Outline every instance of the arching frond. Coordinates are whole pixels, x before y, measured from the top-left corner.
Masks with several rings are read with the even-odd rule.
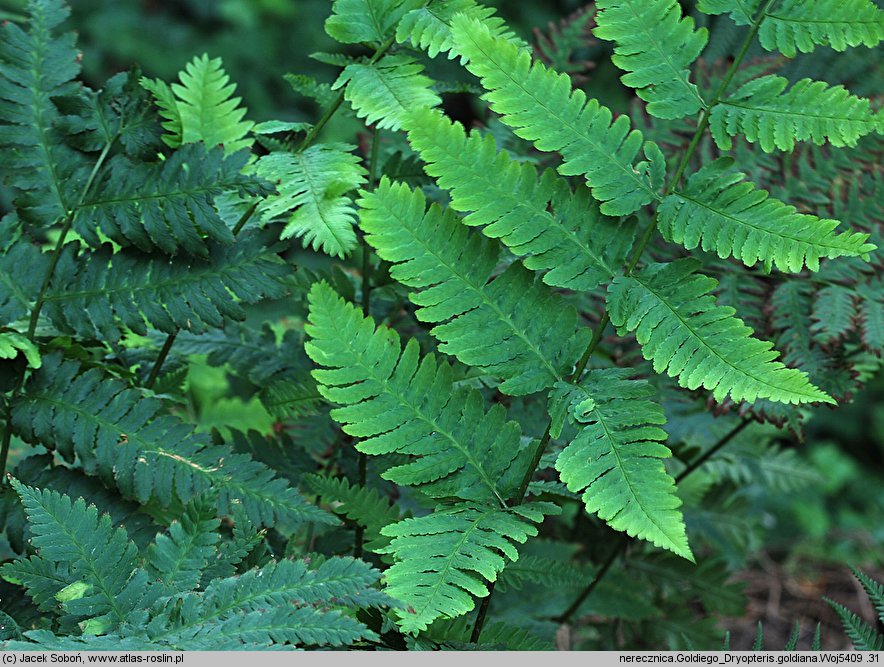
[[[501,37],[496,37],[486,25],[467,16],[456,16],[452,22],[452,32],[458,53],[469,58],[467,68],[481,80],[492,109],[501,115],[503,122],[514,128],[517,135],[534,143],[539,150],[560,152],[565,162],[558,170],[564,175],[585,175],[595,198],[602,203],[601,211],[609,215],[627,215],[656,199],[665,174],[663,155],[654,143],[644,143],[641,132],[631,129],[628,116],[621,116],[615,120],[611,111],[594,100],[588,100],[582,90],[572,90],[569,77],[550,70],[541,63],[532,61],[529,53]],[[649,162],[636,162],[643,147]]]
[[[694,29],[693,18],[683,18],[681,8],[677,0],[601,0],[596,3],[599,10],[596,18],[597,26],[593,32],[597,37],[616,42],[612,63],[629,73],[620,78],[624,84],[636,89],[639,96],[646,101],[648,113],[661,118],[672,119],[692,115],[706,106],[695,85],[691,83],[689,67],[698,57],[709,39],[706,28]]]
[[[770,343],[751,337],[752,330],[735,317],[732,308],[717,305],[711,293],[717,281],[696,273],[699,262],[688,259],[667,264],[653,264],[629,277],[617,277],[609,289],[607,300],[611,320],[620,331],[634,331],[645,358],[653,361],[654,370],[679,378],[679,385],[691,389],[702,387],[712,392],[718,402],[730,395],[733,400],[752,402],[761,397],[784,403],[835,402],[810,383],[805,373],[787,367],[775,360],[778,354]]]
[[[822,220],[811,215],[797,213],[795,208],[770,197],[767,192],[744,180],[745,175],[732,169],[733,160],[722,157],[691,176],[685,187],[668,196],[658,208],[658,225],[665,239],[684,245],[690,251],[701,245],[703,250],[716,252],[720,258],[736,257],[749,267],[760,261],[784,271],[799,272],[805,266],[814,271],[819,270],[819,258],[833,258],[841,256],[866,256],[876,247],[868,242],[869,234],[848,231],[840,234],[833,232],[839,223],[835,220]]]

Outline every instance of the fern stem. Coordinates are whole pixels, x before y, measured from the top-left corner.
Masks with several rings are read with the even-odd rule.
[[[611,552],[593,579],[583,590],[565,612],[555,618],[556,622],[567,623],[574,615],[596,588],[625,549],[629,542],[628,538],[624,534]],[[676,483],[680,483],[714,456],[752,422],[749,418],[745,418],[729,431],[717,442],[682,471],[675,479]]]
[[[488,595],[483,598],[477,613],[477,617],[471,633],[470,642],[474,644],[478,643],[483,628],[486,620],[488,611],[496,582],[492,581],[488,587]]]
[[[237,236],[254,214],[261,201],[257,199],[241,217],[233,228],[232,233],[233,236]]]
[[[320,133],[332,118],[344,102],[345,96],[346,86],[343,86],[316,124],[311,128],[298,148],[298,153],[309,147],[316,139]],[[369,64],[374,64],[390,49],[395,42],[395,36],[392,36],[379,46],[369,61]]]

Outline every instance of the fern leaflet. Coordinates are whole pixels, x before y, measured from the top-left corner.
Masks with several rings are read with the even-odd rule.
[[[392,32],[403,15],[421,4],[418,0],[335,0],[332,9],[332,15],[326,20],[325,27],[327,34],[337,41],[345,44],[371,42],[383,42]]]
[[[197,497],[185,507],[181,517],[170,525],[167,534],[159,534],[147,550],[146,568],[153,581],[164,587],[167,595],[171,595],[196,589],[199,585],[202,573],[211,558],[215,556],[217,549],[219,523],[214,504],[207,502],[205,498]]]
[[[502,19],[494,15],[496,10],[478,3],[473,0],[430,0],[429,2],[406,13],[398,23],[395,39],[399,42],[411,41],[412,45],[425,51],[434,59],[439,53],[446,53],[452,59],[460,55],[453,49],[454,43],[451,31],[451,21],[457,14],[463,14],[483,22],[495,36],[499,36],[519,44],[524,44],[507,27]]]

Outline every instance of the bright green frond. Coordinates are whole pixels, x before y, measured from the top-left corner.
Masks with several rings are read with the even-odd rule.
[[[166,534],[158,534],[147,551],[146,566],[152,580],[162,585],[170,595],[192,590],[198,587],[202,572],[217,551],[219,521],[215,505],[199,497],[184,508],[180,518],[170,525]]]
[[[326,20],[325,29],[329,36],[342,43],[384,42],[392,33],[394,28],[405,13],[422,4],[419,0],[335,0],[332,9],[332,15]]]
[[[441,98],[431,88],[433,81],[422,73],[424,68],[414,58],[404,55],[388,55],[376,63],[355,63],[347,66],[333,86],[334,90],[346,85],[345,98],[351,105],[359,117],[381,129],[399,130],[408,111],[415,109],[435,107],[441,103]]]
[[[54,97],[74,94],[77,89],[74,79],[80,71],[80,61],[73,32],[56,38],[54,31],[68,16],[69,10],[62,0],[33,0],[27,4],[30,17],[27,32],[13,21],[4,21],[0,29],[0,147],[3,153],[0,175],[15,189],[20,214],[29,222],[45,226],[55,222],[68,211],[76,193],[74,172],[81,168],[82,158],[64,144],[55,124],[62,116],[52,101]]]
[[[228,154],[251,146],[253,141],[248,135],[255,123],[243,119],[247,110],[239,105],[241,98],[233,96],[236,86],[225,72],[221,58],[211,59],[204,54],[193,59],[179,74],[180,83],[174,83],[170,86],[160,81],[142,80],[142,85],[153,94],[161,115],[165,120],[163,127],[170,133],[163,137],[165,142],[173,147],[189,143],[202,142],[211,147],[221,145]]]
[[[693,19],[683,17],[678,0],[599,0],[596,4],[599,10],[596,18],[597,26],[593,32],[597,37],[615,42],[613,63],[629,73],[620,78],[624,84],[636,89],[639,96],[646,101],[648,113],[661,118],[672,119],[693,115],[706,106],[695,85],[690,82],[690,66],[702,52],[708,40],[708,32],[704,27],[695,31]]]
[[[835,233],[838,222],[796,212],[795,208],[770,197],[767,192],[744,180],[745,174],[732,170],[733,160],[722,158],[706,166],[692,176],[684,188],[668,196],[658,208],[658,225],[665,239],[684,245],[690,251],[701,245],[703,250],[716,252],[720,258],[735,257],[751,267],[759,260],[782,271],[799,272],[805,266],[814,271],[819,270],[819,259],[846,256],[866,256],[876,247],[868,242],[869,234],[853,232]]]
[[[423,49],[433,58],[442,53],[448,53],[448,58],[454,58],[460,55],[453,50],[454,45],[451,32],[451,21],[455,15],[464,14],[483,22],[494,34],[519,44],[524,43],[510,31],[500,17],[494,16],[496,9],[479,4],[473,0],[431,0],[422,6],[406,13],[397,26],[396,37],[398,42],[410,41],[415,47]]]
[[[485,582],[494,582],[508,561],[518,561],[519,554],[516,545],[537,534],[536,524],[543,521],[544,515],[557,514],[560,510],[550,503],[527,503],[505,510],[466,505],[461,505],[448,509],[439,509],[424,517],[407,519],[383,529],[382,533],[394,539],[383,552],[392,554],[396,562],[385,574],[388,594],[406,604],[408,608],[396,611],[402,631],[413,633],[424,630],[438,617],[453,618],[471,611],[474,606],[473,597],[485,597],[490,593]]]
[[[21,353],[25,358],[29,366],[35,368],[39,368],[42,362],[39,350],[37,346],[25,336],[14,331],[0,331],[0,359],[14,359]]]
[[[481,79],[483,87],[489,91],[485,96],[494,111],[501,114],[503,122],[514,128],[517,135],[534,143],[539,150],[561,153],[564,163],[559,169],[562,174],[585,176],[603,213],[616,216],[629,214],[658,198],[657,190],[662,186],[665,169],[662,153],[652,144],[645,145],[640,131],[630,129],[629,117],[623,115],[615,120],[611,111],[594,100],[587,101],[584,91],[572,90],[569,76],[554,72],[539,62],[532,62],[529,52],[494,34],[486,25],[467,16],[456,16],[451,25],[457,52],[470,60],[466,68]],[[650,162],[635,163],[643,146]]]
[[[79,241],[65,246],[46,297],[44,312],[62,331],[119,340],[123,326],[143,335],[148,331],[146,324],[169,334],[181,330],[199,333],[211,327],[222,327],[226,321],[245,319],[242,303],[255,303],[264,298],[280,298],[288,292],[283,282],[289,271],[286,264],[262,240],[262,235],[243,233],[233,245],[210,244],[208,259],[190,258],[172,263],[165,257],[122,252],[113,253],[110,243],[92,252],[80,252]]]
[[[267,218],[280,218],[287,222],[281,238],[303,237],[303,243],[332,256],[345,257],[356,245],[357,241],[353,226],[355,219],[355,209],[351,200],[346,194],[364,184],[366,171],[359,163],[359,158],[351,153],[353,146],[341,144],[317,144],[298,154],[276,152],[262,158],[257,164],[257,174],[277,185],[279,193],[262,200],[259,210]]]
[[[882,129],[882,116],[872,111],[870,100],[853,96],[841,85],[829,87],[825,82],[801,79],[787,91],[788,79],[774,75],[768,75],[748,82],[732,95],[724,99],[712,109],[710,116],[710,131],[719,147],[728,150],[732,148],[732,137],[743,136],[752,143],[758,143],[763,150],[769,153],[775,150],[792,151],[797,142],[812,141],[819,145],[828,142],[837,147],[856,146],[858,138]]]
[[[129,613],[135,609],[143,596],[147,581],[146,572],[137,568],[138,558],[137,548],[129,539],[124,529],[114,527],[108,515],[101,515],[94,505],[87,506],[83,499],[74,500],[52,491],[34,489],[12,479],[12,485],[21,498],[28,518],[32,544],[37,550],[40,557],[48,561],[68,564],[69,585],[57,592],[55,596],[71,616],[90,619],[91,624],[104,630],[93,634],[101,634],[123,623]]]
[[[211,445],[208,437],[197,435],[178,418],[161,414],[162,403],[138,390],[125,388],[119,381],[105,378],[96,368],[81,374],[78,364],[53,356],[44,358],[43,368],[30,379],[21,398],[14,404],[12,424],[17,434],[28,442],[47,444],[68,460],[77,458],[84,469],[117,486],[126,497],[167,507],[177,501],[186,502],[208,491],[217,491],[217,511],[225,517],[239,504],[253,523],[287,529],[304,522],[335,523],[334,517],[307,503],[302,496],[268,468],[245,455],[233,453],[228,446]]]
[[[863,46],[876,47],[884,36],[884,12],[870,0],[781,0],[766,14],[759,31],[759,39],[763,47],[769,51],[778,50],[789,58],[795,57],[798,52],[809,53],[819,45],[829,46],[837,51],[844,51],[849,47]],[[705,13],[714,14],[728,13],[740,25],[750,25],[760,5],[761,0],[700,0],[698,8]]]
[[[492,135],[467,134],[463,126],[434,111],[418,111],[409,115],[406,125],[409,141],[424,161],[427,173],[437,179],[440,186],[450,191],[452,208],[466,214],[464,224],[482,227],[482,233],[491,238],[498,238],[515,254],[523,258],[526,268],[545,272],[542,279],[549,285],[587,292],[612,278],[632,244],[632,228],[601,214],[597,205],[590,199],[586,188],[580,187],[573,195],[565,181],[547,170],[541,179],[531,164],[516,161],[505,151],[498,152]]]
[[[688,259],[666,264],[653,264],[629,277],[617,277],[609,289],[607,300],[611,320],[621,332],[633,331],[642,347],[643,357],[653,361],[654,370],[679,378],[679,385],[691,389],[702,387],[713,392],[714,399],[722,402],[729,394],[734,401],[752,402],[761,397],[784,403],[835,402],[810,383],[805,373],[786,367],[776,359],[778,354],[771,343],[751,337],[752,330],[735,317],[735,309],[717,305],[712,293],[717,281],[696,273],[700,262]]]
[[[649,398],[656,392],[646,381],[629,379],[633,371],[626,369],[601,369],[589,371],[579,386],[568,386],[571,402],[568,409],[571,420],[580,430],[575,438],[558,456],[555,467],[571,492],[582,492],[587,511],[596,514],[614,529],[645,540],[693,561],[674,481],[665,469],[662,460],[671,456],[670,450],[662,444],[668,434],[660,427],[666,421],[662,407]]]
[[[310,293],[310,320],[305,329],[311,338],[306,344],[307,353],[322,369],[313,372],[323,394],[328,400],[343,406],[332,411],[332,417],[342,425],[345,432],[362,440],[356,445],[359,451],[373,455],[398,453],[410,456],[410,461],[387,470],[381,477],[402,485],[420,485],[423,491],[434,497],[458,496],[464,499],[502,502],[513,489],[502,489],[500,480],[518,454],[520,447],[520,430],[517,424],[505,421],[505,411],[499,403],[486,413],[482,396],[474,389],[453,387],[451,367],[431,354],[420,359],[418,342],[411,338],[403,351],[397,332],[384,327],[376,329],[374,322],[342,299],[326,283],[315,283]]]
[[[409,296],[418,307],[416,314],[419,319],[440,324],[430,332],[443,342],[439,349],[506,381],[499,388],[507,394],[520,395],[545,389],[564,377],[576,361],[586,343],[574,334],[577,327],[577,312],[516,262],[492,280],[498,257],[497,249],[469,232],[450,210],[434,205],[427,211],[424,194],[403,184],[392,184],[385,177],[375,192],[362,193],[360,224],[368,240],[382,259],[392,262],[391,276],[399,282],[420,291]]]
[[[250,155],[244,151],[225,157],[223,149],[215,148],[207,151],[203,144],[187,144],[176,151],[165,161],[154,163],[134,163],[122,156],[110,162],[106,178],[76,210],[74,228],[93,248],[102,244],[101,234],[122,246],[135,245],[146,253],[158,248],[167,253],[174,253],[180,248],[191,254],[207,257],[209,253],[208,239],[221,243],[233,243],[233,235],[216,209],[215,198],[225,192],[235,192],[244,195],[269,194],[270,188],[257,177],[240,174]]]

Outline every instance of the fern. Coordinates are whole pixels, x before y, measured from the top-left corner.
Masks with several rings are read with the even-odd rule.
[[[629,73],[620,78],[624,84],[636,89],[639,96],[647,102],[647,112],[661,118],[670,119],[693,115],[706,106],[695,85],[691,83],[688,68],[700,54],[708,41],[708,32],[703,28],[695,31],[692,18],[681,18],[681,10],[676,0],[655,0],[651,2],[638,2],[634,0],[604,0],[598,3],[597,26],[593,33],[598,37],[616,42],[612,63]]]
[[[264,157],[257,163],[257,174],[278,185],[279,194],[264,199],[258,208],[265,217],[284,219],[286,224],[281,238],[303,237],[305,248],[309,245],[328,254],[344,257],[356,246],[356,236],[353,227],[355,216],[354,208],[346,193],[359,187],[364,181],[366,172],[358,163],[358,158],[350,153],[352,147],[344,144],[320,144],[295,154],[278,152]]]
[[[0,359],[15,359],[20,353],[26,360],[28,365],[34,368],[39,368],[42,362],[39,350],[28,338],[16,332],[4,332],[0,331]]]
[[[566,389],[570,395],[569,416],[581,429],[577,436],[558,456],[556,467],[570,491],[582,493],[588,512],[596,513],[612,527],[649,541],[693,561],[687,539],[673,480],[666,472],[660,460],[672,454],[661,442],[668,436],[659,426],[665,422],[662,407],[647,399],[655,392],[646,382],[627,380],[631,372],[622,369],[592,370],[579,387],[571,386]]]
[[[653,360],[655,371],[678,377],[680,386],[694,389],[701,386],[711,391],[716,400],[721,401],[729,394],[734,401],[768,398],[785,403],[834,402],[830,397],[809,383],[804,373],[786,367],[774,360],[777,355],[770,344],[751,337],[752,331],[734,316],[733,309],[717,305],[710,293],[715,286],[714,280],[695,273],[700,263],[693,260],[682,260],[666,265],[652,265],[632,276],[616,278],[608,291],[608,304],[611,321],[621,330],[635,331],[646,359]]]
[[[167,253],[175,253],[179,247],[192,254],[204,257],[210,255],[207,239],[228,244],[233,242],[233,235],[217,211],[214,199],[225,192],[235,192],[243,196],[267,194],[268,188],[261,180],[240,174],[248,158],[246,151],[225,157],[223,149],[217,148],[207,151],[199,144],[189,144],[176,151],[171,157],[158,164],[133,163],[123,158],[112,161],[107,180],[76,209],[74,228],[90,246],[99,247],[103,239],[99,234],[123,246],[134,245],[148,253],[156,247]]]
[[[335,0],[330,17],[326,20],[325,27],[327,33],[337,41],[343,43],[382,42],[392,33],[395,27],[404,14],[421,4],[415,0]]]
[[[435,107],[441,103],[441,99],[431,88],[432,80],[422,74],[423,67],[409,56],[386,56],[374,64],[353,63],[345,68],[333,86],[333,90],[345,86],[345,99],[350,102],[359,117],[381,129],[399,130],[403,123],[403,119],[410,109]]]
[[[467,68],[481,80],[492,109],[501,114],[503,122],[514,128],[517,135],[534,143],[539,150],[561,152],[564,163],[558,170],[564,175],[584,175],[592,189],[594,197],[602,203],[601,212],[610,215],[627,215],[658,198],[657,190],[661,187],[665,169],[663,157],[656,145],[643,142],[641,133],[630,129],[629,117],[623,116],[614,121],[611,111],[594,100],[588,101],[581,90],[572,91],[568,77],[549,70],[541,63],[532,63],[529,54],[501,37],[496,37],[487,26],[464,15],[453,19],[452,28],[457,52],[469,60]],[[634,163],[643,147],[649,162]]]
[[[332,417],[344,425],[344,432],[364,439],[356,446],[359,451],[373,455],[397,453],[409,455],[410,461],[387,470],[381,477],[402,485],[420,485],[424,492],[434,497],[456,496],[469,500],[498,500],[502,505],[512,489],[500,484],[519,449],[519,427],[513,422],[506,422],[503,408],[499,404],[486,413],[479,392],[464,388],[454,390],[450,366],[429,355],[420,360],[417,342],[413,339],[401,350],[398,334],[386,329],[376,329],[370,318],[363,318],[353,306],[346,303],[326,284],[316,283],[310,291],[310,322],[305,329],[312,339],[306,345],[308,355],[323,368],[313,371],[321,392],[328,400],[343,406],[332,411]]]
[[[162,139],[173,148],[187,143],[202,142],[211,147],[221,145],[228,154],[252,146],[252,140],[248,135],[254,124],[250,121],[243,120],[247,110],[238,106],[242,98],[232,97],[236,87],[225,72],[220,58],[212,59],[204,54],[193,59],[179,75],[180,83],[174,83],[170,86],[159,80],[153,81],[143,78],[141,84],[153,94],[162,115],[165,119],[164,128],[169,132]]]
[[[703,250],[714,251],[722,258],[734,256],[750,267],[760,260],[767,265],[775,264],[780,270],[798,272],[805,266],[815,271],[819,269],[819,259],[843,256],[867,256],[876,247],[866,242],[870,235],[854,232],[832,233],[838,224],[836,220],[821,220],[813,216],[797,213],[794,208],[768,196],[766,192],[743,180],[744,174],[731,170],[733,160],[723,157],[690,176],[686,187],[667,197],[658,208],[658,225],[665,238],[683,245],[690,251],[701,245]]]
[[[287,272],[286,265],[262,244],[260,235],[244,235],[237,243],[228,246],[212,245],[207,260],[194,259],[172,263],[166,258],[114,252],[108,244],[84,256],[78,242],[67,244],[61,254],[55,275],[45,298],[45,313],[60,329],[88,337],[99,336],[112,340],[120,339],[122,325],[142,334],[147,332],[146,324],[168,333],[183,329],[198,333],[210,327],[221,327],[226,319],[242,320],[245,316],[241,302],[254,303],[265,297],[278,298],[287,292],[282,280]]]
[[[829,46],[837,51],[844,51],[849,47],[863,46],[874,47],[884,38],[884,13],[869,0],[819,0],[809,3],[798,0],[783,0],[772,11],[767,13],[759,31],[759,39],[763,47],[769,51],[778,50],[789,58],[795,57],[798,51],[809,53],[818,45]],[[745,2],[730,0],[701,0],[698,7],[701,11],[711,14],[729,13],[739,25],[749,25],[752,21],[754,12],[760,4],[760,0]]]
[[[77,458],[83,467],[116,484],[123,495],[146,503],[152,500],[167,507],[177,500],[184,502],[210,490],[218,492],[217,507],[221,515],[230,512],[233,506],[240,504],[253,522],[266,525],[292,526],[303,521],[328,523],[334,519],[311,505],[269,469],[242,455],[235,455],[226,447],[209,445],[206,439],[196,435],[176,417],[158,415],[161,403],[137,390],[125,388],[119,381],[103,378],[96,369],[80,374],[76,362],[62,362],[57,356],[44,359],[43,367],[28,383],[24,397],[13,406],[12,424],[22,439],[47,444],[69,460]]]
[[[710,131],[719,147],[728,150],[733,147],[731,137],[743,135],[751,143],[757,142],[766,153],[776,150],[792,151],[797,142],[812,141],[819,145],[828,142],[837,147],[856,146],[858,139],[870,133],[881,131],[881,115],[873,113],[869,100],[853,96],[842,86],[830,87],[824,82],[801,79],[786,91],[788,80],[780,76],[770,75],[752,80],[714,107],[710,114]]]
[[[464,505],[448,509],[438,509],[428,516],[406,520],[383,529],[382,534],[392,538],[390,545],[382,551],[393,555],[397,562],[385,573],[388,594],[409,605],[407,610],[397,611],[401,630],[412,633],[426,629],[431,622],[440,617],[452,618],[470,611],[474,604],[471,596],[484,597],[490,593],[485,581],[494,582],[508,559],[515,562],[518,558],[517,545],[538,532],[532,523],[540,523],[545,515],[558,513],[558,508],[548,503],[530,503],[518,506],[509,511]]]
[[[396,41],[401,42],[410,41],[415,47],[423,49],[433,58],[442,53],[447,53],[449,58],[454,58],[459,55],[454,49],[454,41],[451,30],[451,22],[454,17],[462,14],[483,22],[495,36],[500,36],[516,43],[522,43],[507,27],[501,18],[494,15],[496,9],[478,4],[475,0],[430,0],[404,14],[398,24],[396,31]]]
[[[464,224],[483,227],[482,232],[491,238],[498,238],[514,253],[523,258],[526,268],[546,272],[543,279],[549,285],[587,291],[612,278],[632,243],[632,231],[600,213],[582,188],[573,195],[566,184],[548,171],[538,180],[536,170],[528,164],[518,163],[505,152],[497,152],[495,142],[491,135],[466,134],[462,126],[451,122],[438,113],[426,111],[412,113],[407,122],[409,141],[425,162],[425,171],[438,180],[439,185],[451,191],[453,209],[466,213]]]
[[[383,180],[374,193],[365,193],[361,201],[360,225],[366,233],[366,238],[383,259],[393,262],[391,274],[399,283],[422,290],[410,297],[419,308],[416,314],[423,321],[444,322],[431,331],[443,343],[439,350],[506,380],[499,386],[502,392],[516,395],[529,393],[549,387],[563,376],[579,355],[584,343],[574,334],[577,318],[576,311],[532,279],[531,275],[516,263],[492,281],[491,276],[497,262],[497,252],[474,236],[470,237],[451,212],[432,207],[427,213],[425,198],[421,192]],[[513,298],[518,294],[518,308]],[[550,313],[537,318],[536,313]]]

